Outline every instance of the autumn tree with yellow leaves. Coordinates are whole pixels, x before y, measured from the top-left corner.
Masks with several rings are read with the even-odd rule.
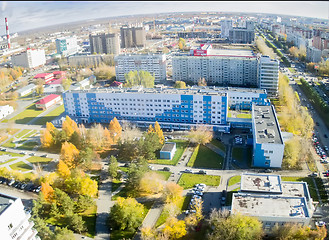
[[[65,162],[61,160],[60,159],[57,167],[57,171],[60,176],[65,179],[69,177],[71,173],[70,169],[69,168],[65,163]]]
[[[41,191],[43,194],[45,200],[49,202],[52,200],[54,192],[54,189],[48,184],[50,183],[46,183],[42,182],[41,185]]]
[[[112,119],[109,125],[109,131],[113,140],[113,143],[116,144],[120,138],[122,133],[122,128],[116,117]]]
[[[72,135],[74,132],[74,131],[78,133],[79,135],[79,128],[76,122],[72,120],[69,116],[66,116],[66,119],[63,121],[62,126],[62,131],[64,131],[66,135],[67,139],[69,139]]]
[[[60,158],[69,168],[70,169],[76,167],[76,162],[74,161],[78,158],[79,154],[79,151],[73,144],[68,142],[64,142],[62,145],[61,151]]]

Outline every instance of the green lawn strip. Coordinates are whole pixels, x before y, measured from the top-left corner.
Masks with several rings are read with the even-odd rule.
[[[219,148],[225,152],[226,148],[224,144],[220,141],[219,141],[216,139],[212,139],[212,141],[210,143]]]
[[[1,150],[0,155],[11,155],[13,157],[22,157],[25,155],[16,153],[8,152],[2,152]]]
[[[178,182],[178,184],[184,188],[184,189],[188,189],[193,188],[196,184],[201,183],[203,183],[207,185],[208,186],[218,186],[220,183],[221,176],[209,175],[204,175],[187,173],[183,173],[180,178]]]
[[[39,145],[37,142],[29,141],[30,142],[25,142],[20,146],[16,148],[18,149],[29,150],[33,150],[33,148]]]
[[[127,196],[128,191],[127,187],[123,187],[117,194],[112,197],[113,202],[114,201],[117,200],[118,196],[119,197],[127,198],[128,194]]]
[[[235,176],[231,177],[228,183],[228,186],[231,186],[235,184],[240,182],[241,180],[241,175],[237,175],[239,176]]]
[[[21,124],[25,124],[29,122],[34,118],[36,117],[44,111],[40,110],[36,110],[35,105],[35,103],[30,104],[25,110],[9,120],[11,121],[15,121],[15,123]]]
[[[33,130],[28,129],[24,129],[16,135],[15,138],[18,139],[22,137],[31,131]]]
[[[291,73],[296,73],[296,70],[293,68],[287,68],[289,69]]]
[[[31,131],[23,137],[23,139],[27,139],[32,136],[36,134],[38,132],[35,130],[33,130]]]
[[[0,143],[1,143],[9,138],[8,137],[7,135],[6,135],[4,135],[0,137]]]
[[[237,118],[242,118],[251,119],[252,117],[252,115],[250,114],[240,113],[242,114],[237,114]]]
[[[281,179],[283,181],[295,181],[299,182],[300,181],[307,182],[309,190],[311,196],[314,201],[318,201],[319,200],[316,192],[315,186],[311,177],[292,177],[282,176]]]
[[[37,163],[41,163],[41,164],[50,162],[53,159],[49,158],[42,157],[36,156],[32,156],[26,159],[26,160],[33,164]]]
[[[191,200],[192,195],[187,195],[183,197],[182,200],[177,203],[177,206],[181,211],[189,209],[188,208],[188,206]],[[167,219],[169,216],[169,212],[162,210],[161,214],[158,219],[155,225],[156,228],[160,226],[165,223]]]
[[[137,230],[137,229],[133,231],[121,230],[115,230],[111,231],[111,239],[114,240],[131,239],[133,239],[134,236]],[[147,202],[142,205],[144,205],[143,218],[144,219],[152,206],[154,202],[153,201],[151,202]]]
[[[120,170],[124,172],[128,172],[129,168],[127,167],[119,167]]]
[[[176,144],[176,151],[174,156],[172,160],[158,159],[152,160],[148,160],[149,163],[158,164],[173,165],[177,165],[177,164],[184,152],[188,145],[188,141],[184,140],[172,140],[169,142],[175,142]]]
[[[320,197],[323,203],[328,203],[328,196],[322,181],[321,178],[317,178],[319,177],[315,178],[315,181],[319,191]]]
[[[21,161],[19,162],[18,162],[14,164],[10,165],[10,168],[14,170],[19,170],[23,172],[26,171],[32,170],[33,168],[25,163]]]
[[[62,114],[63,113],[65,109],[64,110],[64,105],[62,105],[58,107],[52,111],[45,115],[37,119],[33,124],[36,125],[44,125],[48,122],[50,122],[58,116]]]
[[[121,181],[117,179],[113,179],[112,182],[112,192],[116,191],[121,185],[123,183]]]
[[[0,168],[2,164],[6,164],[15,160],[17,160],[17,158],[13,158],[3,163],[0,163]]]
[[[233,147],[232,152],[232,158],[238,161],[243,161],[243,148]]]
[[[171,172],[165,171],[153,171],[156,173],[162,176],[163,176],[164,180],[166,180],[166,182],[169,178],[171,174]]]
[[[12,140],[8,141],[2,145],[2,146],[10,148],[14,148],[16,145],[12,142],[13,138]]]
[[[233,193],[237,193],[240,188],[236,188],[238,189],[234,189],[233,191],[228,191],[227,194],[226,203],[225,205],[227,206],[231,206],[232,202]]]
[[[93,238],[95,236],[96,230],[96,219],[97,207],[96,205],[87,210],[79,215],[81,215],[83,220],[85,221],[85,225],[87,228],[86,236],[89,237]]]
[[[207,147],[202,145],[198,146],[200,147],[197,146],[194,151],[187,165],[187,166],[192,167],[201,168],[205,168],[222,169],[223,161],[223,157],[219,155]]]

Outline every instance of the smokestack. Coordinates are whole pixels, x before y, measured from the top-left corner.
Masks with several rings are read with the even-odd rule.
[[[7,18],[5,18],[6,32],[7,37],[8,49],[10,49],[10,38],[9,34],[8,23]]]

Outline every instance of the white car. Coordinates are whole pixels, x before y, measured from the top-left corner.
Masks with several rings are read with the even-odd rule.
[[[321,227],[326,225],[327,224],[323,221],[318,221],[320,222],[316,222],[315,225]]]

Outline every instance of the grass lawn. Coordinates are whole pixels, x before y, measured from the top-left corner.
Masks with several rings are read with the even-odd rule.
[[[0,162],[0,166],[3,164],[5,164],[11,162],[15,160],[17,160],[17,158],[13,158],[3,163],[1,163]]]
[[[38,132],[37,130],[33,130],[31,131],[22,138],[26,139],[34,135]]]
[[[315,186],[311,177],[287,177],[283,176],[281,177],[282,181],[302,181],[307,182],[309,190],[311,196],[314,201],[318,201],[319,200],[316,192]]]
[[[39,163],[41,164],[50,162],[53,159],[49,158],[42,157],[36,156],[32,156],[28,158],[27,157],[27,161],[28,161],[33,164],[35,163]]]
[[[296,73],[296,70],[295,69],[290,67],[291,68],[287,68],[289,69],[291,73]]]
[[[86,228],[87,226],[87,231],[86,236],[93,238],[95,236],[96,230],[95,232],[96,222],[96,218],[97,206],[95,205],[83,213],[80,214],[85,222]]]
[[[39,145],[37,142],[28,141],[30,142],[25,142],[20,146],[16,148],[18,149],[29,150],[33,150],[33,148]]]
[[[201,168],[205,168],[222,169],[223,163],[223,157],[219,155],[207,147],[202,145],[196,147],[187,165],[187,166],[192,167]]]
[[[15,123],[21,124],[25,124],[29,122],[35,118],[36,117],[44,111],[40,110],[36,110],[35,105],[35,103],[32,103],[32,104],[25,109],[25,110],[9,120],[10,121],[15,121]]]
[[[117,179],[113,179],[112,182],[112,192],[113,192],[120,187],[118,186],[121,186],[122,182],[121,181]]]
[[[55,118],[60,115],[64,112],[64,105],[62,105],[58,107],[52,111],[45,115],[37,119],[34,123],[34,125],[44,125],[48,122],[50,122]]]
[[[187,195],[183,197],[182,200],[177,203],[177,206],[181,211],[189,209],[188,208],[188,206],[190,202],[192,196],[191,195]],[[162,211],[161,214],[158,219],[155,225],[156,228],[160,226],[165,223],[167,219],[169,216],[169,212],[165,211]]]
[[[25,155],[16,153],[8,152],[2,152],[1,150],[0,155],[11,155],[13,157],[22,157]]]
[[[228,186],[231,186],[235,184],[240,182],[241,180],[241,176],[239,175],[237,176],[235,176],[231,177],[228,183]]]
[[[12,140],[8,141],[2,145],[2,146],[10,148],[14,148],[15,146],[15,144],[11,141],[14,139],[10,139]]]
[[[163,176],[164,180],[168,180],[171,174],[171,172],[165,171],[153,171],[156,173],[162,176]]]
[[[224,144],[220,141],[219,141],[216,139],[212,139],[212,141],[210,143],[219,148],[225,152],[226,148]]]
[[[21,161],[19,162],[18,162],[14,164],[10,165],[10,168],[14,170],[18,170],[23,172],[26,171],[28,171],[34,169],[30,166]]]
[[[228,191],[227,193],[226,204],[224,205],[229,206],[230,206],[232,202],[232,199],[233,193],[237,193],[238,191],[238,189],[234,189],[233,191]]]
[[[176,144],[176,151],[174,156],[172,160],[159,159],[151,160],[147,161],[150,163],[157,164],[176,165],[178,165],[177,164],[184,152],[188,145],[188,141],[184,140],[172,140],[169,142],[175,142]]]
[[[203,183],[209,186],[218,186],[220,183],[221,176],[209,175],[204,175],[187,173],[183,173],[180,178],[178,182],[178,184],[184,188],[185,189],[189,189],[195,187],[193,186],[199,183]]]
[[[4,135],[0,137],[0,143],[8,139],[8,136],[6,135]]]
[[[232,152],[232,158],[238,161],[243,161],[243,148],[233,147]]]
[[[134,236],[136,232],[136,230],[134,231],[116,230],[112,230],[114,231],[111,231],[111,239],[116,240],[129,239],[133,239]],[[144,204],[143,219],[145,218],[148,212],[152,206],[154,202],[147,202],[145,203]]]
[[[242,114],[237,114],[237,118],[246,118],[251,119],[252,117],[252,115],[250,114],[240,113]]]
[[[27,129],[23,129],[22,131],[18,133],[15,137],[17,139],[22,137],[31,131],[33,130]]]

